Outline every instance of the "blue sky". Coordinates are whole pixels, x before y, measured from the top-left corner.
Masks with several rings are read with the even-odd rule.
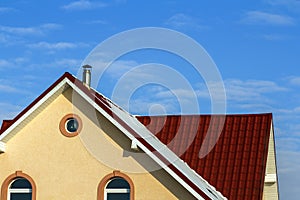
[[[66,71],[77,74],[83,61],[98,44],[113,35],[133,28],[150,27],[162,27],[172,29],[183,33],[197,41],[207,51],[218,67],[226,89],[228,113],[245,113],[272,112],[274,116],[278,171],[279,175],[281,199],[297,199],[300,193],[297,184],[300,180],[300,126],[299,122],[300,118],[300,61],[299,57],[300,47],[300,0],[280,0],[210,1],[132,1],[128,0],[102,1],[90,1],[86,0],[74,1],[37,1],[17,0],[13,1],[3,0],[0,5],[0,120],[13,118],[17,114]],[[201,77],[195,75],[190,66],[181,59],[165,52],[150,50],[143,50],[122,56],[106,74],[105,84],[95,86],[100,92],[110,97],[118,79],[125,73],[136,66],[146,63],[160,63],[173,67],[189,79],[200,103],[201,114],[211,112],[206,86]],[[154,84],[137,89],[133,95],[128,110],[135,114],[179,113],[177,98],[167,88]],[[188,98],[187,91],[181,90],[182,98]],[[127,104],[122,99],[116,100],[121,106]],[[162,105],[155,107],[150,105],[154,103]]]

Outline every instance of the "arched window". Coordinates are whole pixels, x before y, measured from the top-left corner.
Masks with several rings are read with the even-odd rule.
[[[12,181],[8,189],[8,200],[31,200],[32,198],[32,187],[30,183],[27,179],[23,178],[16,178],[16,179]]]
[[[134,188],[133,183],[129,177],[125,174],[122,173],[118,171],[114,171],[114,172],[104,177],[100,183],[98,187],[98,200],[134,200]]]
[[[2,185],[1,190],[1,199],[6,200],[36,200],[36,187],[34,182],[32,178],[26,174],[21,172],[22,171],[16,171],[15,173],[6,178]]]
[[[122,178],[118,177],[110,180],[107,184],[104,191],[104,199],[111,200],[130,200],[130,186],[127,181]]]

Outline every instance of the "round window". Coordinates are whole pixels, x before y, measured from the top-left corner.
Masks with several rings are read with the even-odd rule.
[[[78,122],[75,118],[71,118],[67,120],[66,123],[66,130],[71,133],[73,133],[77,131],[79,126]]]
[[[81,120],[79,116],[75,114],[69,114],[65,116],[64,116],[60,122],[60,123],[59,127],[62,134],[68,137],[73,137],[79,134],[82,128],[82,124]]]

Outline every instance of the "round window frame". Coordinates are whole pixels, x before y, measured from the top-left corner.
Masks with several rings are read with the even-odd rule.
[[[82,128],[82,121],[80,117],[78,115],[74,114],[68,114],[64,116],[61,120],[59,124],[59,127],[60,131],[64,136],[69,137],[74,137],[76,136],[81,132]],[[67,129],[66,124],[70,119],[75,119],[78,123],[78,128],[77,130],[73,132],[69,132]]]

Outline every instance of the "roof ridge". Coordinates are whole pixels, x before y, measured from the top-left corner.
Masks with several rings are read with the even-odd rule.
[[[226,114],[214,113],[210,114],[206,113],[198,113],[200,114],[195,113],[179,114],[174,114],[152,115],[135,115],[133,116],[140,117],[178,117],[182,116],[186,117],[201,116],[213,116],[217,117],[218,116],[222,117],[227,116],[252,116],[269,115],[273,115],[273,113],[269,112],[264,113],[264,112],[260,113],[224,113]]]

